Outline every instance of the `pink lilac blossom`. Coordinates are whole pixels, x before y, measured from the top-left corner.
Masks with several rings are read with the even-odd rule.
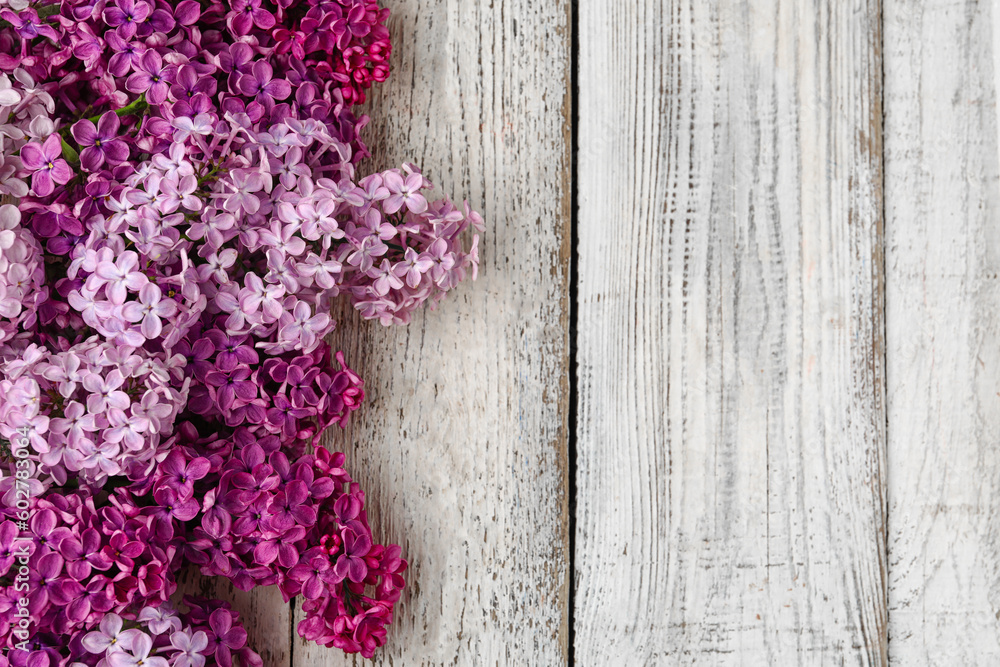
[[[364,508],[365,495],[344,469],[344,457],[317,446],[326,427],[344,424],[364,399],[363,381],[323,339],[337,326],[329,314],[335,299],[346,298],[365,318],[403,325],[426,303],[432,307],[478,266],[478,236],[466,233],[484,222],[470,207],[431,197],[432,184],[411,164],[362,177],[357,167],[368,152],[358,133],[368,121],[351,110],[389,71],[388,11],[372,0],[261,1],[63,0],[36,7],[19,0],[4,0],[0,19],[0,194],[18,198],[17,204],[0,206],[0,454],[25,439],[28,457],[0,468],[0,648],[18,648],[11,582],[19,487],[30,494],[30,648],[12,652],[15,665],[125,666],[260,665],[236,614],[220,601],[188,600],[183,614],[169,604],[180,568],[191,563],[244,589],[275,584],[286,600],[301,595],[305,618],[297,628],[304,638],[368,657],[385,642],[407,565],[398,546],[376,544]]]

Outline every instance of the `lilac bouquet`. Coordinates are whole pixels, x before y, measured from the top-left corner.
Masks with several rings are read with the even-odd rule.
[[[304,638],[369,657],[384,643],[407,565],[398,546],[374,543],[361,489],[344,468],[344,456],[318,446],[325,428],[346,422],[364,399],[363,381],[324,340],[336,325],[329,313],[335,298],[344,297],[367,319],[405,325],[416,308],[437,302],[478,266],[477,235],[465,243],[467,228],[483,229],[483,219],[467,206],[430,198],[431,184],[414,164],[361,176],[357,165],[369,153],[359,134],[367,120],[351,111],[389,72],[388,12],[371,0],[180,0],[0,0],[0,193],[17,202],[0,206],[0,489],[0,667],[62,665],[262,665],[235,613],[219,601],[175,599],[179,571],[190,565],[242,588],[276,585],[286,601],[300,595],[305,616],[297,629]]]

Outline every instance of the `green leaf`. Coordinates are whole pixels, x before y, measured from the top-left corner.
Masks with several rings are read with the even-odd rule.
[[[60,137],[63,157],[72,165],[79,164],[80,160],[78,152],[67,142],[64,138]]]

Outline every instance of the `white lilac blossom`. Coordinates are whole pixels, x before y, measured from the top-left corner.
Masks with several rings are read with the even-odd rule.
[[[144,349],[116,346],[95,336],[60,351],[51,352],[36,347],[30,363],[25,363],[24,350],[8,347],[0,359],[0,436],[8,440],[26,437],[40,465],[41,477],[63,485],[71,475],[85,483],[100,486],[110,477],[122,475],[136,479],[148,474],[154,465],[166,455],[166,442],[173,429],[174,419],[186,405],[189,381],[182,377],[184,357],[152,353]]]
[[[263,353],[310,352],[335,324],[327,313],[334,297],[346,293],[365,317],[387,324],[407,322],[413,310],[429,301],[434,304],[477,266],[477,236],[467,251],[460,237],[469,226],[482,227],[481,217],[467,208],[459,209],[446,200],[429,203],[425,194],[432,186],[412,164],[355,181],[349,146],[330,136],[315,122],[273,125],[267,132],[247,128],[247,117],[230,115],[216,123],[210,137],[178,127],[173,141],[163,154],[142,165],[119,185],[108,183],[109,202],[128,202],[130,215],[122,216],[117,206],[98,204],[89,220],[90,234],[70,252],[69,278],[78,281],[67,300],[87,324],[116,345],[140,346],[156,338],[169,350],[204,316],[225,315],[225,334],[253,336]],[[338,180],[312,175],[334,155]]]

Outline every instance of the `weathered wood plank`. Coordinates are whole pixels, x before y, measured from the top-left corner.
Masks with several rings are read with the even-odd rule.
[[[567,453],[568,367],[569,161],[568,123],[569,34],[567,2],[431,0],[393,0],[390,27],[394,38],[393,77],[373,95],[367,135],[376,155],[361,168],[382,168],[412,159],[445,194],[467,198],[483,214],[489,228],[481,243],[483,263],[478,282],[461,286],[436,311],[416,316],[410,326],[390,330],[346,316],[332,340],[367,381],[368,401],[346,432],[335,436],[329,446],[346,451],[351,472],[365,487],[376,536],[401,545],[412,566],[388,645],[376,655],[375,664],[418,665],[564,664],[568,629],[568,476]],[[314,667],[353,664],[337,650],[305,645],[295,637],[292,665]]]
[[[887,0],[885,10],[887,314],[889,505],[889,645],[892,665],[1000,665],[1000,384],[1000,242],[998,168],[996,54],[1000,41],[997,3]]]
[[[580,4],[579,189],[579,396],[575,628],[577,664],[886,665],[885,538],[885,416],[883,394],[880,3],[876,0],[819,3],[808,1],[597,0]]]

